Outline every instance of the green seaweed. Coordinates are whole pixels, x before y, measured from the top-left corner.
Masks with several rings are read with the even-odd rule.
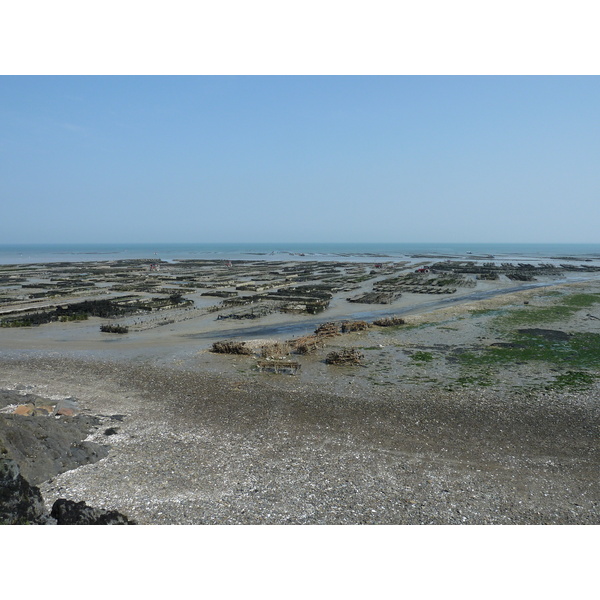
[[[494,319],[494,325],[502,328],[549,323],[566,320],[578,311],[584,308],[589,308],[600,302],[600,294],[574,294],[563,297],[560,303],[540,307],[530,306],[512,310],[505,312]]]
[[[417,351],[411,355],[411,359],[418,362],[429,362],[433,360],[434,358],[432,353],[423,351]]]
[[[501,347],[487,347],[479,351],[467,352],[458,356],[458,362],[464,366],[489,365],[501,363],[520,363],[532,361],[542,361],[556,365],[587,367],[597,367],[600,363],[600,334],[587,333],[573,333],[567,340],[556,341],[542,336],[529,333],[515,333],[512,337],[512,341]]]
[[[570,370],[565,373],[558,375],[552,383],[548,386],[548,389],[563,389],[567,388],[580,389],[587,389],[593,384],[597,377],[589,373],[580,371],[572,371]]]
[[[485,374],[477,374],[475,375],[464,375],[459,377],[454,381],[458,384],[464,387],[471,385],[475,385],[484,387],[488,387],[493,384],[492,380]]]

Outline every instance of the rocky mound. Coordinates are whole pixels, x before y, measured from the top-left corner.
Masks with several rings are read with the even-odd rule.
[[[76,503],[62,499],[55,501],[50,516],[46,510],[38,484],[68,470],[100,460],[108,454],[108,446],[82,440],[101,423],[96,417],[79,414],[77,404],[72,398],[58,401],[31,394],[22,394],[15,390],[0,390],[0,461],[0,524],[133,524],[127,518],[116,511],[107,511],[89,507],[83,502]]]
[[[100,420],[96,417],[78,414],[79,409],[75,400],[71,398],[54,400],[30,394],[21,395],[17,390],[1,390],[0,400],[4,406],[0,415],[0,442],[10,456],[19,466],[21,473],[31,485],[36,485],[58,474],[85,464],[96,462],[108,455],[108,447],[96,443],[83,441],[91,431],[99,426]]]

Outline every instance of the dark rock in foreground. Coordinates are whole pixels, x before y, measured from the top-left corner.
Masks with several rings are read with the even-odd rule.
[[[76,502],[64,499],[57,499],[52,507],[51,514],[52,518],[56,519],[58,525],[127,525],[136,524],[135,521],[131,521],[124,515],[114,510],[108,511],[87,506],[85,502]]]
[[[19,467],[14,460],[6,458],[0,458],[0,524],[16,525],[21,524],[39,524],[45,522],[45,505],[39,489],[29,484],[20,473]]]
[[[81,415],[57,419],[43,416],[26,416],[6,414],[0,416],[0,442],[8,450],[8,454],[18,463],[22,474],[30,483],[36,485],[58,474],[82,465],[95,462],[108,455],[108,447],[92,442],[83,441],[90,431],[99,424],[99,420],[93,417]]]
[[[36,485],[58,474],[101,459],[108,455],[108,447],[96,443],[83,441],[87,434],[101,422],[97,418],[81,415],[55,417],[47,415],[24,416],[15,411],[15,414],[0,414],[0,524],[16,525],[25,524],[135,524],[119,512],[92,508],[81,502],[58,499],[52,507],[51,516],[47,513],[41,492]],[[40,401],[45,405],[50,401],[31,394],[24,396],[9,390],[1,390],[0,401],[4,406],[26,400],[34,407]],[[71,408],[63,400],[64,408],[76,412],[75,401]],[[58,414],[57,410],[52,410],[52,414]]]
[[[50,516],[46,511],[44,500],[38,487],[31,485],[21,474],[18,464],[10,458],[0,458],[0,525],[46,524],[71,525],[131,525],[136,523],[117,511],[108,511],[87,506],[85,502],[75,502],[64,499],[55,500]],[[0,451],[6,450],[0,446]],[[4,451],[2,456],[7,457]]]

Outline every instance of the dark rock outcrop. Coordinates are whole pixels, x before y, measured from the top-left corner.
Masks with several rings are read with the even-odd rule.
[[[33,394],[21,394],[14,390],[0,390],[0,408],[14,406],[12,414],[0,414],[0,524],[135,524],[119,512],[92,508],[81,502],[60,499],[55,502],[49,516],[38,484],[68,470],[100,460],[108,455],[108,447],[97,443],[83,441],[90,431],[98,427],[100,422],[99,418],[78,414],[77,402],[71,398],[58,401],[42,398]],[[110,428],[105,435],[116,434],[117,428]],[[115,415],[119,421],[121,415]]]
[[[18,465],[14,460],[7,458],[0,458],[0,524],[16,525],[21,524],[39,524],[45,522],[46,518],[44,501],[38,488],[30,485],[20,473]]]
[[[0,443],[5,446],[11,458],[18,463],[22,474],[30,484],[36,485],[56,475],[85,464],[96,462],[108,455],[108,448],[96,443],[83,441],[90,431],[99,424],[98,418],[82,415],[77,415],[73,417],[63,416],[58,419],[47,416],[27,416],[15,414],[1,414],[0,419]]]
[[[85,502],[76,502],[64,499],[57,499],[51,508],[51,517],[55,519],[58,525],[127,525],[136,524],[135,521],[131,521],[124,515],[114,510],[108,511],[87,506]]]
[[[131,525],[136,523],[117,511],[113,510],[109,511],[87,506],[85,502],[76,502],[64,499],[56,500],[49,516],[46,510],[42,495],[38,487],[32,485],[22,476],[18,465],[14,460],[7,458],[0,458],[0,525],[47,524],[70,525]]]

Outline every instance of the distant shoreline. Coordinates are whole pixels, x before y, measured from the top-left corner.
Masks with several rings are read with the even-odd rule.
[[[413,260],[425,258],[432,260],[448,259],[457,260],[566,261],[600,261],[600,244],[507,244],[400,243],[285,243],[164,243],[64,244],[0,244],[0,265],[69,262],[87,262],[100,260],[159,259],[169,262],[190,259],[245,260],[281,260],[316,261],[343,260],[353,262]]]

